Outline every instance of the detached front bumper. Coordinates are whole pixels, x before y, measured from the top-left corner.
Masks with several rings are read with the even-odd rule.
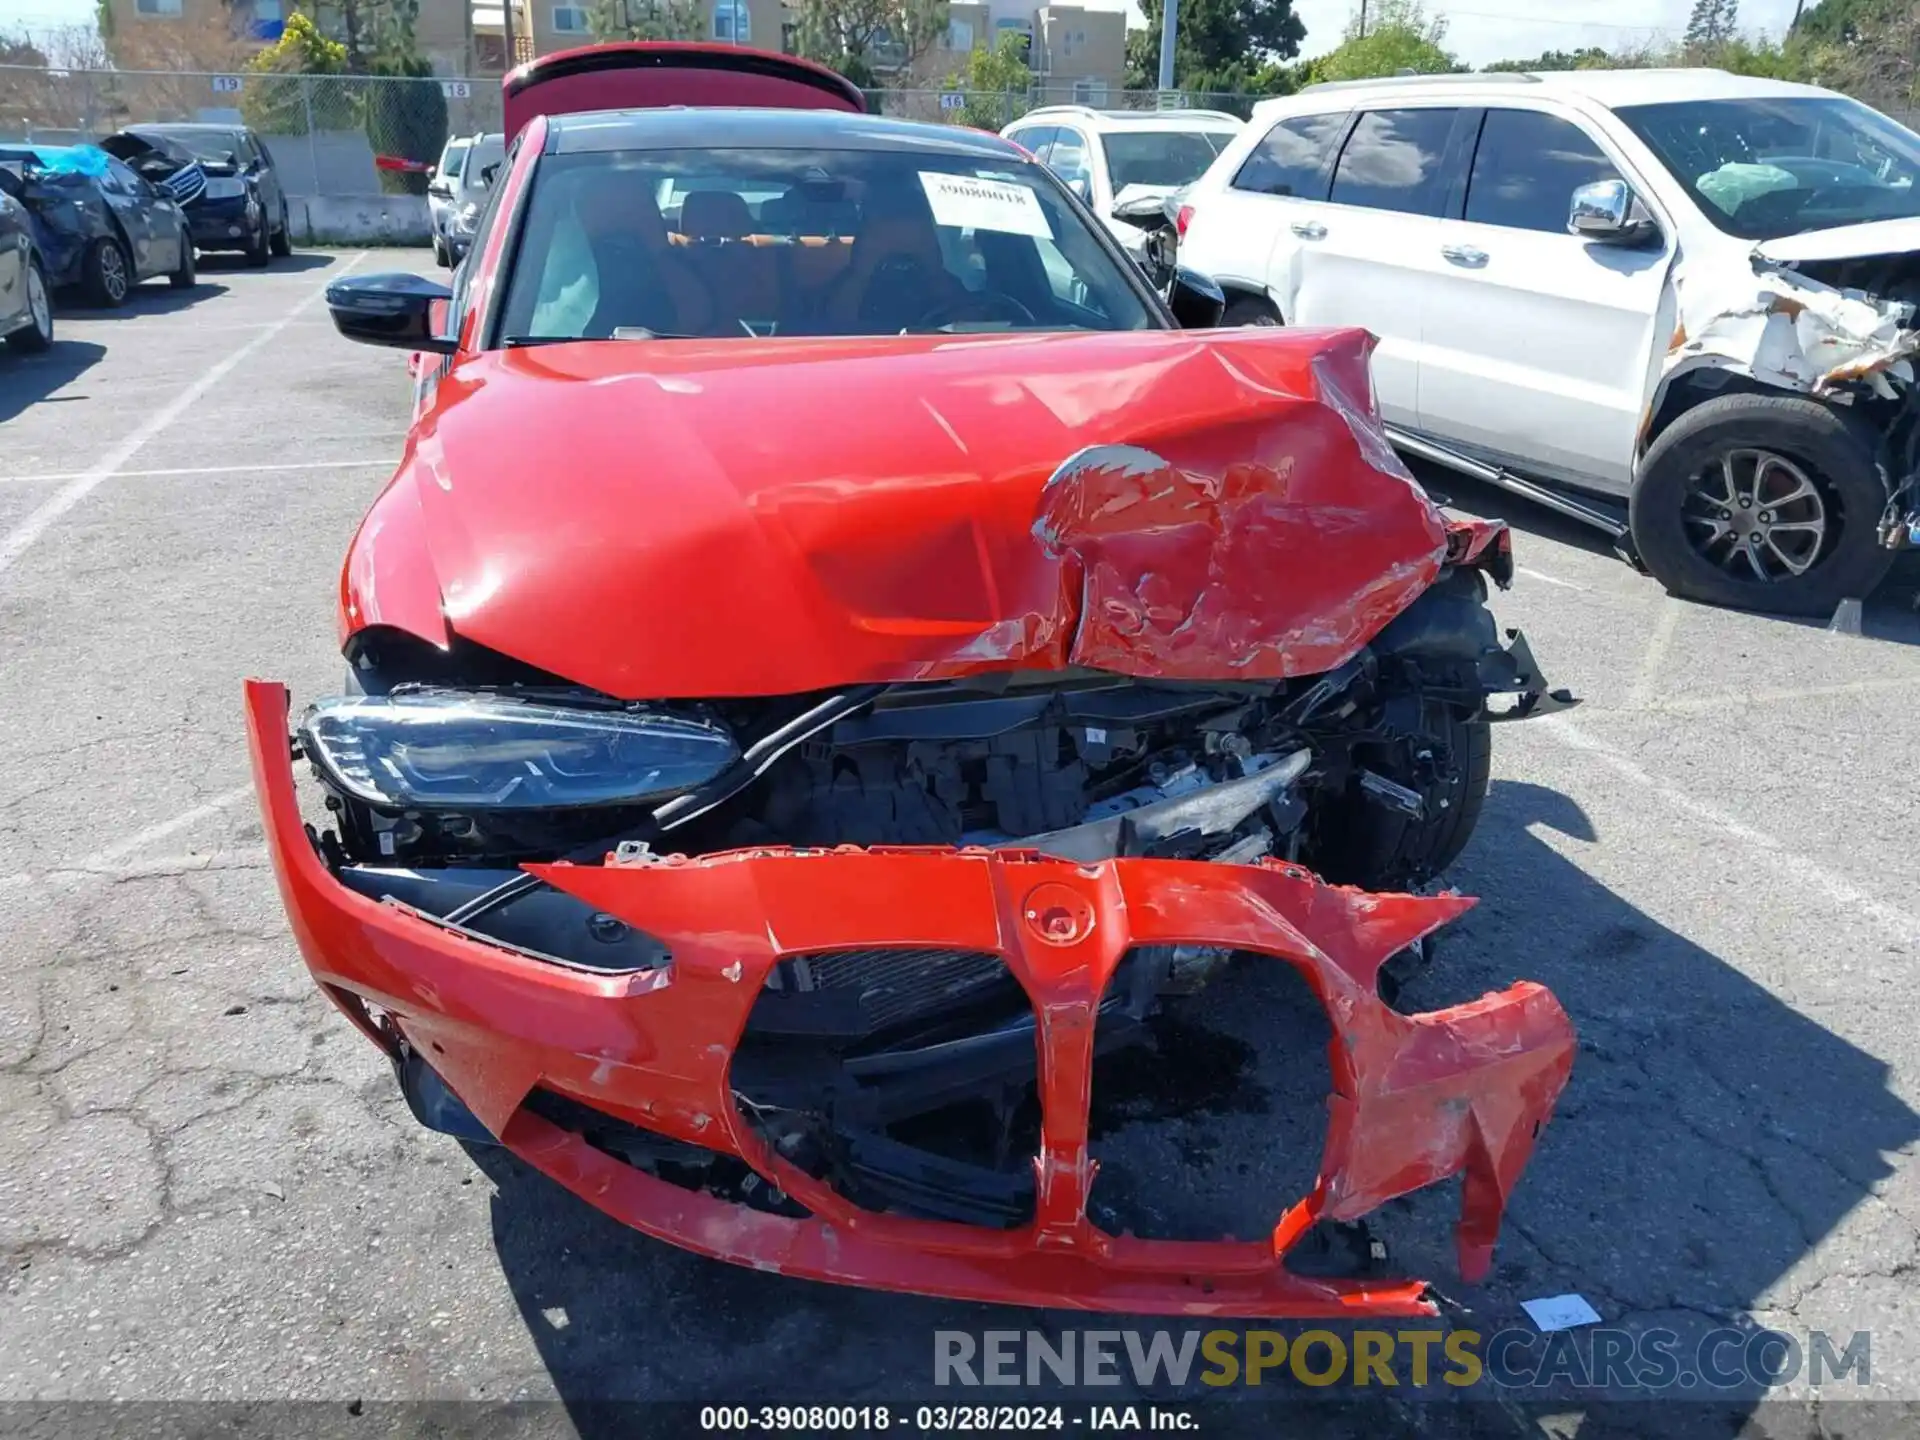
[[[1459,1269],[1470,1283],[1485,1275],[1505,1204],[1569,1074],[1575,1041],[1568,1018],[1545,988],[1527,981],[1449,1010],[1402,1017],[1379,1000],[1374,983],[1382,961],[1472,905],[1460,896],[1375,895],[1327,886],[1296,866],[1129,859],[1081,866],[1024,852],[924,848],[742,851],[706,857],[527,867],[543,880],[667,943],[669,965],[625,973],[590,972],[482,941],[398,905],[362,897],[329,874],[300,819],[287,740],[285,688],[256,680],[247,686],[248,735],[267,839],[293,932],[317,981],[349,1018],[391,1056],[418,1055],[501,1144],[590,1203],[645,1233],[717,1259],[807,1278],[964,1299],[1138,1313],[1328,1318],[1435,1314],[1424,1282],[1306,1277],[1288,1271],[1285,1255],[1318,1220],[1351,1221],[1393,1197],[1460,1173]],[[755,1001],[781,956],[893,946],[997,953],[1028,995],[1037,1018],[1041,1127],[1032,1222],[1007,1231],[863,1211],[771,1150],[736,1106],[729,1067]],[[1328,1133],[1315,1189],[1282,1209],[1262,1242],[1162,1242],[1110,1235],[1089,1221],[1088,1117],[1096,1011],[1107,982],[1131,945],[1195,944],[1258,952],[1292,963],[1313,986],[1333,1022]],[[810,1213],[794,1219],[680,1187],[631,1166],[535,1111],[535,1092],[555,1093],[655,1135],[741,1160]]]

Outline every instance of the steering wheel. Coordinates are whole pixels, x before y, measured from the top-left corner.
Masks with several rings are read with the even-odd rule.
[[[911,328],[915,330],[937,330],[948,324],[967,319],[986,321],[1003,319],[1015,324],[1034,326],[1039,323],[1033,312],[1018,299],[1002,292],[969,293],[965,296],[936,306],[920,318]]]

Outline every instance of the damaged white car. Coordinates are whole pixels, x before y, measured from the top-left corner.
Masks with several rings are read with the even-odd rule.
[[[1920,545],[1920,426],[1916,426],[1914,302],[1920,297],[1920,136],[1856,101],[1815,87],[1695,70],[1410,77],[1318,86],[1256,107],[1253,122],[1173,206],[1180,262],[1216,277],[1229,296],[1228,323],[1363,326],[1381,338],[1373,363],[1380,409],[1401,449],[1507,488],[1610,531],[1618,548],[1678,594],[1723,605],[1816,616],[1873,590],[1902,546]]]

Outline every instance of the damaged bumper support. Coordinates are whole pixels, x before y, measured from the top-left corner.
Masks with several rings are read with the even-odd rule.
[[[278,684],[251,682],[247,694],[249,738],[270,850],[294,933],[315,979],[356,1025],[409,1071],[415,1105],[439,1105],[450,1129],[467,1115],[530,1165],[639,1231],[718,1259],[807,1278],[958,1298],[1140,1313],[1336,1317],[1434,1314],[1424,1282],[1294,1275],[1285,1257],[1318,1221],[1352,1221],[1388,1199],[1457,1174],[1463,1177],[1458,1266],[1470,1283],[1485,1275],[1505,1204],[1569,1074],[1575,1039],[1566,1015],[1545,988],[1527,981],[1448,1010],[1404,1017],[1376,996],[1380,963],[1470,907],[1466,898],[1380,895],[1329,887],[1298,867],[1132,859],[1081,865],[1023,851],[929,848],[739,851],[699,858],[526,867],[548,884],[666,944],[667,963],[623,972],[590,971],[485,942],[403,906],[359,895],[329,873],[300,818],[286,736],[287,692]],[[1041,1121],[1030,1221],[1000,1230],[864,1211],[769,1147],[731,1091],[733,1053],[771,970],[786,955],[894,946],[997,954],[1030,999],[1036,1020]],[[1269,1238],[1257,1242],[1154,1242],[1105,1233],[1088,1219],[1088,1122],[1096,1014],[1107,982],[1131,947],[1186,944],[1255,952],[1297,967],[1333,1021],[1327,1139],[1315,1189],[1281,1209]],[[552,1117],[581,1106],[674,1143],[737,1158],[806,1213],[776,1213],[681,1187],[625,1163]]]

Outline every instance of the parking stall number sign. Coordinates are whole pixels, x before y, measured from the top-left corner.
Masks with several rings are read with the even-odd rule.
[[[444,98],[462,100],[470,98],[471,90],[469,82],[462,80],[450,80],[440,82]]]
[[[965,108],[966,98],[964,92],[943,92],[940,97],[940,106],[943,111],[957,111]]]
[[[243,88],[243,78],[236,75],[216,75],[211,78],[211,87],[214,94],[236,94],[241,92]]]

